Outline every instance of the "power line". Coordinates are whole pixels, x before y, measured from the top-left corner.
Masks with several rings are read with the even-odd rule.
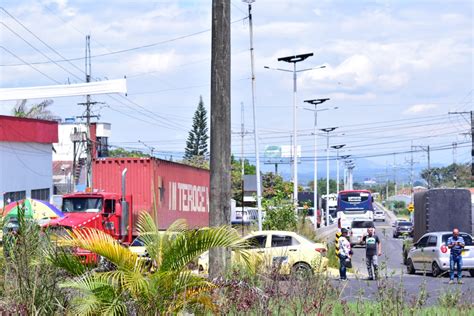
[[[62,55],[55,49],[45,42],[40,38],[33,32],[28,28],[20,21],[6,10],[5,8],[1,7],[0,7],[3,11],[19,24],[32,35],[38,40],[55,53],[66,61],[67,61],[65,57]],[[70,64],[80,72],[83,74],[85,74],[85,72],[81,69],[72,63],[68,61],[69,65]],[[55,62],[51,60],[52,62],[57,63]],[[81,81],[83,80],[81,79],[80,79]],[[84,58],[79,58],[82,59]]]
[[[58,63],[54,61],[48,56],[40,50],[33,45],[23,37],[12,29],[7,25],[3,22],[0,22],[0,24],[1,24],[18,37],[22,40],[29,46],[46,58],[62,69],[76,78],[82,81],[82,79],[73,73],[68,70]]]
[[[24,63],[24,64],[29,66],[39,73],[56,83],[58,84],[62,84],[60,82],[54,79],[40,70],[35,67],[34,66],[23,59],[15,54],[5,47],[4,46],[0,46],[0,47],[13,56]]]
[[[139,50],[153,47],[177,41],[209,32],[212,29],[206,29],[200,31],[185,35],[180,36],[162,41],[144,45],[129,48],[115,51],[110,51],[107,53],[92,55],[91,58],[97,58],[102,57],[124,53]],[[57,63],[64,62],[68,62],[75,61],[84,59],[82,57],[70,58],[64,58],[53,61]],[[0,64],[1,68],[2,67],[23,66],[25,64]],[[34,65],[43,64],[48,64],[52,62],[50,61],[46,62],[45,60],[41,62],[35,62],[29,63]],[[243,21],[248,18],[246,17],[232,22],[232,24]],[[8,12],[3,8],[1,9],[6,12]]]

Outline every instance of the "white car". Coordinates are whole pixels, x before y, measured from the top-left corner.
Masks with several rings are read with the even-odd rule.
[[[446,245],[448,238],[452,236],[452,232],[447,231],[443,232],[431,232],[424,235],[415,243],[408,253],[406,264],[408,273],[413,274],[417,271],[431,272],[434,277],[440,276],[440,275],[449,270],[450,260],[450,251]],[[474,246],[472,236],[466,233],[460,232],[460,236],[462,236],[465,242],[465,246],[462,252],[462,259],[463,261],[462,270],[469,270],[470,275],[474,278]]]
[[[385,211],[378,209],[374,211],[374,222],[379,220],[381,221],[385,221],[386,218]]]

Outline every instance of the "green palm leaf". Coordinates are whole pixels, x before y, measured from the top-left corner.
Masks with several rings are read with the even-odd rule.
[[[173,239],[168,247],[163,251],[163,260],[161,266],[159,267],[160,271],[180,271],[184,269],[187,264],[209,249],[217,247],[230,247],[234,249],[238,249],[248,245],[242,239],[236,230],[228,226],[223,226],[221,227],[216,227],[197,229],[199,230],[186,231],[178,235]],[[242,251],[244,260],[244,262],[248,262],[248,255],[245,255],[245,251]]]
[[[95,253],[107,259],[118,267],[127,268],[125,269],[133,270],[138,260],[138,255],[133,253],[129,249],[122,246],[110,235],[100,230],[89,228],[85,228],[81,229],[75,229],[66,236],[60,237],[58,242],[64,245],[68,245],[81,248]]]
[[[125,303],[121,295],[112,284],[103,281],[96,275],[92,274],[75,280],[63,283],[60,287],[65,287],[77,290],[79,295],[73,297],[71,306],[75,315],[126,315],[127,311]]]

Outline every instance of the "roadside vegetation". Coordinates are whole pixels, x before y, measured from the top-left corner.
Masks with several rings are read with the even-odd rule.
[[[4,237],[4,246],[0,256],[0,310],[1,314],[23,315],[214,315],[473,315],[474,309],[471,302],[464,299],[466,294],[449,288],[439,295],[437,301],[427,306],[429,292],[424,283],[420,287],[420,291],[415,296],[408,296],[401,279],[388,275],[382,262],[381,269],[382,277],[373,293],[357,292],[346,298],[345,289],[349,283],[341,283],[328,273],[282,276],[275,270],[267,271],[246,253],[238,231],[228,226],[190,230],[184,221],[177,221],[165,232],[159,232],[152,218],[146,212],[140,216],[138,229],[147,251],[147,257],[141,257],[102,232],[92,229],[74,230],[69,233],[41,230],[34,221],[28,220],[19,211],[18,228],[15,232],[7,232]],[[234,265],[222,278],[210,280],[190,269],[197,257],[212,247],[232,247],[244,258]],[[291,227],[282,227],[281,217],[288,216],[283,196],[277,203],[267,205],[275,214],[267,219],[268,228],[281,229],[293,229],[302,234],[310,228],[306,216],[294,220]],[[82,263],[72,252],[76,247],[93,252],[101,258],[99,267]],[[339,267],[333,245],[329,245],[327,254],[330,267]]]

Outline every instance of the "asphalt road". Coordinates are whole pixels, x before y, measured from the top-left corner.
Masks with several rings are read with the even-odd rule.
[[[353,249],[354,253],[352,259],[354,274],[344,286],[344,297],[348,300],[360,299],[362,292],[365,299],[376,299],[380,292],[381,288],[392,287],[403,287],[407,299],[411,299],[419,295],[423,288],[428,294],[428,304],[432,304],[436,303],[440,295],[447,292],[459,292],[465,302],[469,302],[474,305],[474,277],[471,277],[468,271],[463,271],[463,278],[464,284],[460,285],[449,285],[447,276],[438,278],[434,278],[429,274],[418,273],[414,275],[410,275],[406,274],[406,267],[403,265],[402,250],[403,239],[393,239],[391,223],[395,219],[392,213],[389,212],[385,222],[376,222],[376,234],[380,237],[382,244],[382,255],[379,260],[381,280],[377,282],[364,280],[367,278],[367,271],[365,261],[365,248],[357,247]]]

